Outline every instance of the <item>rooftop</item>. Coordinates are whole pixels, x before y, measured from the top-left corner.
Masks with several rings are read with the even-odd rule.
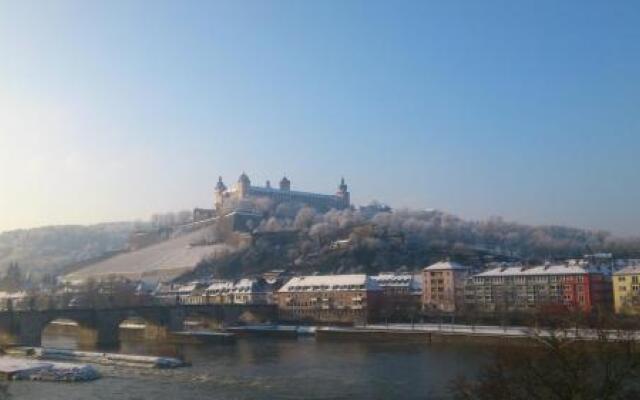
[[[283,193],[293,196],[302,196],[324,198],[335,198],[335,195],[300,191],[290,190],[283,191],[278,188],[271,188],[255,186],[251,186],[249,189],[249,193],[260,194]]]
[[[631,265],[618,271],[613,274],[615,275],[631,275],[640,274],[640,265]]]
[[[470,268],[469,267],[450,261],[442,261],[431,265],[425,268],[424,270],[467,270]]]
[[[352,275],[327,275],[307,276],[295,277],[288,281],[278,292],[312,291],[343,290],[380,290],[380,286],[374,280],[363,274],[354,274]]]
[[[206,291],[215,291],[228,290],[232,290],[234,286],[234,282],[229,280],[228,281],[224,280],[220,280],[214,282],[206,288]]]
[[[255,279],[250,279],[244,278],[236,282],[232,281],[227,281],[223,280],[217,281],[208,286],[205,292],[212,293],[225,292],[223,293],[231,292],[235,293],[238,292],[242,292],[246,293],[253,292],[264,292],[269,291],[269,286],[261,285],[259,280]]]
[[[481,273],[475,276],[482,277],[493,277],[516,276],[531,276],[554,275],[578,275],[590,273],[595,271],[576,265],[542,265],[544,266],[526,267],[511,267],[495,268]]]
[[[376,282],[382,287],[407,287],[413,290],[420,290],[422,287],[422,280],[420,275],[415,275],[407,273],[396,274],[394,273],[381,273],[381,274],[374,276],[369,277]]]

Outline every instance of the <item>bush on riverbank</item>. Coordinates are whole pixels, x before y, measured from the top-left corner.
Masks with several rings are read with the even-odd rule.
[[[536,336],[536,345],[520,348],[516,351],[503,348],[496,350],[492,361],[483,367],[478,375],[473,379],[461,377],[454,380],[451,385],[455,400],[633,400],[640,398],[640,353],[635,332],[626,330],[627,326],[616,326],[613,320],[589,332],[598,338],[594,340],[583,340],[577,330],[570,330],[575,321],[567,320],[555,330],[553,336]]]

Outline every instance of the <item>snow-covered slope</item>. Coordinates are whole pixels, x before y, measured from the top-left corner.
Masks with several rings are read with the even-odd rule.
[[[72,280],[77,278],[96,277],[102,277],[114,274],[121,275],[136,279],[160,276],[164,279],[170,278],[192,269],[205,258],[214,258],[233,251],[233,247],[224,244],[192,245],[196,243],[205,243],[210,228],[206,227],[189,233],[180,235],[159,243],[141,249],[120,254],[87,266],[68,275],[67,279]]]

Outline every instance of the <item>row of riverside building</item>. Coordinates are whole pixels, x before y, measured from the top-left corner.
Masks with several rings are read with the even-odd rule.
[[[420,273],[388,273],[372,276],[362,274],[293,276],[283,271],[272,271],[259,278],[235,281],[215,280],[197,282],[184,285],[159,285],[152,294],[185,303],[206,304],[216,303],[233,304],[276,304],[279,310],[279,316],[281,321],[349,324],[394,319],[405,320],[427,315],[482,314],[579,311],[587,313],[597,310],[614,310],[619,313],[640,314],[640,263],[631,260],[605,263],[584,259],[529,267],[501,264],[479,270],[450,261],[442,261],[424,268]]]

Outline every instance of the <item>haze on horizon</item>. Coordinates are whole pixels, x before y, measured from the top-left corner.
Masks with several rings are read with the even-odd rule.
[[[522,223],[559,224],[608,230],[620,234],[640,234],[639,187],[640,151],[640,4],[634,1],[436,2],[296,2],[292,1],[168,2],[0,1],[0,231],[44,225],[143,219],[156,212],[212,206],[214,185],[219,174],[232,184],[244,169],[256,184],[279,180],[285,172],[296,189],[333,192],[341,176],[346,178],[356,205],[378,199],[395,207],[440,208],[470,219],[499,215]]]

